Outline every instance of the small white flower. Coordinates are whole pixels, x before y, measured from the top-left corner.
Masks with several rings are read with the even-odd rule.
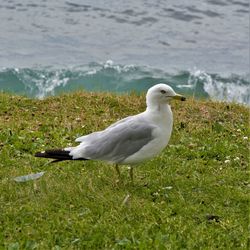
[[[248,138],[249,137],[245,136],[244,135],[243,140],[248,140]]]
[[[230,160],[228,159],[223,162],[227,164],[230,163]]]
[[[235,161],[239,161],[241,159],[239,157],[235,157],[234,160]]]

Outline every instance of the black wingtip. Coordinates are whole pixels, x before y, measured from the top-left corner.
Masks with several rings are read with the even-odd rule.
[[[70,155],[70,151],[69,150],[59,149],[50,149],[52,150],[47,150],[40,152],[35,153],[35,155],[33,156],[37,157],[53,159],[53,163],[62,161],[67,160],[89,160],[85,158],[81,158],[73,159],[74,158]]]
[[[46,154],[44,150],[43,152],[39,152],[35,153],[35,155],[33,156],[38,157],[45,157]]]
[[[53,150],[48,150],[40,152],[35,153],[35,157],[48,158],[50,158],[58,161],[65,160],[72,160],[72,156],[70,155],[70,151],[67,151],[63,149],[51,149]]]

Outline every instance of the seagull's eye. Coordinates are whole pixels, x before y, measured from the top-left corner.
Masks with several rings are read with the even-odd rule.
[[[163,94],[166,94],[166,91],[164,90],[159,91]]]

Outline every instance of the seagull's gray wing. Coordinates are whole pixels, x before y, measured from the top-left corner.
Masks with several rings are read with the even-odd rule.
[[[84,142],[86,140],[90,140],[90,139],[92,136],[94,140],[95,139],[100,135],[103,135],[103,132],[108,130],[111,129],[119,124],[126,122],[130,120],[132,120],[137,117],[135,116],[129,116],[116,122],[112,124],[103,131],[100,131],[94,132],[90,134],[79,137],[74,141],[79,142]]]
[[[117,163],[121,163],[128,157],[132,155],[138,151],[149,142],[154,139],[152,134],[155,126],[148,123],[143,119],[136,118],[131,117],[125,121],[114,124],[109,127],[103,131],[93,133],[84,137],[81,144],[71,151],[71,155],[75,158],[83,157],[89,159],[93,159],[104,160],[113,162]]]

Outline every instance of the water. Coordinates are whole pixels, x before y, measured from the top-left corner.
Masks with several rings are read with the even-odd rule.
[[[181,92],[200,97],[207,97],[218,100],[236,101],[242,103],[250,104],[249,55],[249,0],[243,0],[167,0],[158,0],[152,1],[146,0],[128,1],[114,0],[107,1],[93,0],[43,0],[39,1],[31,0],[0,0],[0,90],[22,94],[32,97],[43,98],[47,96],[69,91],[83,89],[91,91],[104,91],[127,92],[134,90],[140,92],[159,82],[166,82]]]

